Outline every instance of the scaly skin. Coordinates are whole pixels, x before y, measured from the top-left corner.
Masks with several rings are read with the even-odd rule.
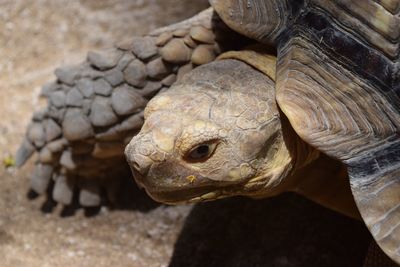
[[[38,194],[50,193],[52,199],[64,205],[71,205],[74,192],[79,193],[79,203],[83,206],[100,206],[105,198],[114,203],[119,192],[124,174],[129,174],[129,169],[123,156],[124,147],[139,130],[143,123],[143,110],[148,101],[160,90],[166,90],[174,81],[193,68],[212,60],[222,51],[241,47],[241,41],[230,42],[231,38],[237,40],[237,34],[228,29],[214,13],[212,9],[208,9],[189,19],[157,30],[144,37],[135,37],[112,48],[97,52],[89,52],[86,61],[79,65],[61,68],[56,70],[57,81],[44,85],[42,93],[49,101],[45,109],[34,114],[25,139],[16,155],[17,166],[21,166],[36,151],[38,155],[31,180],[31,189]]]
[[[347,184],[344,179],[336,179],[335,174],[346,179],[346,173],[341,164],[324,156],[315,161],[319,153],[302,141],[295,133],[279,110],[275,100],[275,85],[272,79],[243,62],[232,59],[223,59],[200,67],[184,77],[182,81],[151,100],[145,110],[145,123],[139,134],[132,139],[125,152],[138,183],[146,188],[147,192],[156,200],[168,203],[196,202],[221,198],[236,195],[244,195],[254,197],[266,197],[275,195],[285,191],[296,191],[324,205],[354,217],[358,215]],[[330,168],[317,168],[321,164]],[[328,182],[329,186],[321,185]]]

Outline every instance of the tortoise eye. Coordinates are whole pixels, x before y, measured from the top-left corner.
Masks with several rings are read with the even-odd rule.
[[[189,151],[185,157],[187,159],[191,161],[203,161],[207,159],[211,156],[215,149],[217,145],[216,143],[204,143],[199,145],[198,145],[193,148]]]

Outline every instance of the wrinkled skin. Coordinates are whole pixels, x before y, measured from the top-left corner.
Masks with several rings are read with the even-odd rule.
[[[234,195],[267,195],[280,191],[283,184],[281,180],[292,172],[294,166],[293,153],[288,152],[288,143],[284,141],[279,110],[275,101],[274,82],[268,77],[242,62],[229,59],[215,62],[198,68],[169,90],[152,99],[145,110],[145,123],[139,134],[132,139],[125,152],[138,183],[143,186],[154,199],[167,203],[192,202]]]
[[[125,151],[126,156],[138,184],[145,188],[149,195],[157,201],[172,204],[210,200],[237,195],[244,195],[258,198],[272,196],[285,191],[295,191],[327,207],[341,212],[352,217],[359,216],[349,189],[346,170],[340,163],[328,158],[309,146],[297,136],[285,118],[280,112],[275,99],[275,85],[272,79],[243,62],[232,59],[224,59],[198,67],[169,89],[155,97],[150,101],[145,110],[145,122],[139,134],[132,139]]]

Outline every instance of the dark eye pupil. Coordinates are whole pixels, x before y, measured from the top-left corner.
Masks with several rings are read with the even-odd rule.
[[[197,154],[201,155],[208,154],[209,151],[209,147],[205,145],[201,145],[203,146],[199,146],[196,150]]]
[[[201,145],[194,149],[193,149],[189,156],[190,158],[194,160],[198,160],[203,158],[207,156],[208,156],[210,150],[208,145]]]
[[[210,142],[211,143],[206,143],[200,144],[192,148],[184,157],[188,160],[194,162],[204,161],[208,159],[213,153],[217,145],[217,144]]]

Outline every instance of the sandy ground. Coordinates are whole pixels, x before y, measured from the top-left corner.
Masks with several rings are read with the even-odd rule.
[[[139,204],[131,210],[109,210],[103,207],[98,215],[89,217],[81,210],[64,217],[60,217],[60,207],[48,214],[40,212],[44,199],[28,200],[26,195],[29,185],[27,177],[32,170],[32,161],[21,170],[7,169],[0,163],[0,267],[39,266],[166,266],[174,267],[201,266],[361,266],[370,236],[363,224],[322,208],[298,196],[287,194],[277,198],[259,201],[237,198],[191,206],[170,207],[156,204],[138,190],[130,202]],[[38,106],[38,96],[41,85],[54,78],[52,72],[57,66],[83,61],[88,50],[110,46],[117,41],[134,35],[143,34],[154,28],[188,17],[207,6],[207,1],[174,0],[0,0],[0,162],[14,153],[23,135],[31,114]]]
[[[135,35],[144,34],[153,29],[181,20],[194,14],[206,7],[208,1],[151,0],[147,1],[137,0],[0,0],[0,111],[2,118],[0,122],[0,161],[14,153],[22,137],[33,110],[37,108],[39,91],[42,84],[53,79],[53,70],[59,65],[77,63],[83,60],[88,50],[112,46],[115,42]],[[105,208],[94,218],[86,218],[81,211],[67,218],[60,218],[58,209],[50,215],[39,212],[44,199],[29,201],[26,197],[29,183],[27,177],[32,169],[32,164],[28,164],[20,171],[0,167],[0,267],[33,266],[166,266],[171,256],[175,241],[190,207],[175,207],[157,206],[153,203],[154,208],[145,212],[117,211],[109,212]],[[139,194],[146,201],[150,202],[144,194]]]

